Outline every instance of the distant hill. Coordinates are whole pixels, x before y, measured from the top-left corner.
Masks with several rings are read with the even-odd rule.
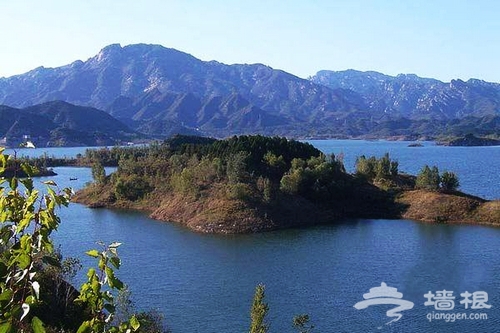
[[[491,139],[487,138],[478,138],[471,134],[469,134],[464,137],[455,139],[448,142],[446,142],[442,143],[445,145],[452,146],[500,146],[500,140]]]
[[[27,135],[38,147],[53,146],[79,146],[112,145],[145,138],[105,112],[94,108],[77,106],[61,101],[53,101],[21,109],[4,106],[0,106],[0,136],[6,138],[7,145],[15,147],[24,140],[23,136]]]
[[[464,119],[482,125],[473,133],[486,132],[492,134],[483,123],[500,115],[500,84],[476,80],[443,82],[411,75],[388,76],[377,72],[362,72],[351,70],[339,72],[321,71],[307,80],[262,64],[240,64],[228,65],[213,61],[202,61],[186,53],[158,45],[137,44],[122,47],[118,43],[106,47],[90,59],[55,68],[38,68],[24,74],[0,79],[0,103],[14,107],[25,107],[55,100],[63,100],[73,104],[94,107],[105,111],[133,129],[150,135],[167,136],[175,133],[223,136],[254,133],[300,137],[381,137],[396,133],[415,136],[428,132],[432,136],[441,135],[443,129],[452,131],[456,127],[447,125]],[[419,131],[423,123],[430,124],[433,131]]]

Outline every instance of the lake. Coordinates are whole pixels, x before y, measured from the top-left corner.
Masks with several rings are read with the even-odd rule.
[[[270,332],[293,332],[291,324],[294,315],[308,313],[318,332],[494,332],[500,324],[500,255],[500,228],[436,225],[400,220],[353,220],[331,225],[247,235],[226,236],[197,234],[175,224],[155,221],[138,212],[102,209],[94,210],[72,203],[69,208],[61,210],[60,215],[63,222],[55,236],[65,255],[84,258],[83,252],[96,246],[95,241],[123,242],[119,252],[124,263],[118,274],[130,287],[135,305],[142,309],[155,308],[165,315],[166,322],[173,332],[248,332],[250,306],[255,286],[259,283],[265,284],[269,311]],[[400,163],[400,170],[415,174],[425,163],[458,173],[464,191],[488,198],[500,198],[499,180],[500,147],[441,147],[427,142],[420,148],[409,148],[407,142],[327,140],[310,142],[326,153],[343,153],[347,169],[352,170],[356,156],[363,154],[380,156],[387,152]],[[385,325],[391,319],[385,313],[396,306],[378,305],[359,310],[354,307],[370,289],[383,283],[398,289],[402,299],[413,303],[413,308],[402,312],[401,320]],[[55,168],[59,176],[53,177],[62,186],[82,187],[90,179],[90,170],[83,168]],[[430,292],[436,295],[442,290],[452,291],[443,295],[453,297],[454,310],[436,309],[437,305],[423,305],[428,299],[423,296]],[[467,315],[486,314],[488,319],[464,320],[428,320],[440,315],[450,315],[456,313]],[[471,309],[472,303],[460,303],[466,290],[478,300],[487,293],[487,302],[475,302],[476,307],[485,304],[492,308]],[[48,155],[69,156],[68,148],[50,148]],[[71,154],[83,152],[83,148],[70,148]],[[448,299],[440,299],[441,305],[452,302]],[[77,177],[78,181],[69,181],[69,177]],[[27,154],[43,151],[38,149]]]

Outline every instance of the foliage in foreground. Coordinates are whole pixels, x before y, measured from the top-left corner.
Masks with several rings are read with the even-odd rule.
[[[256,288],[254,296],[250,313],[250,320],[251,318],[249,333],[267,333],[269,330],[269,325],[266,318],[269,311],[269,307],[265,300],[265,285],[259,284]],[[309,323],[310,320],[309,315],[305,314],[294,316],[292,324],[294,329],[301,333],[311,333],[315,326]]]
[[[44,288],[48,285],[44,279],[51,268],[62,269],[60,261],[55,254],[51,235],[58,227],[61,222],[56,213],[56,208],[69,205],[72,192],[69,188],[59,189],[53,181],[44,181],[46,194],[36,189],[31,178],[18,179],[14,177],[9,178],[1,177],[0,182],[0,333],[27,332],[41,333],[46,332],[66,332],[72,330],[65,321],[54,322],[51,327],[45,325],[41,318],[50,318],[54,320],[55,313],[51,312],[50,304],[45,303],[46,295],[60,291]],[[125,285],[116,276],[114,271],[121,266],[117,251],[119,243],[113,243],[107,246],[101,243],[102,250],[92,250],[85,252],[97,261],[96,268],[90,268],[87,273],[87,280],[81,287],[74,299],[84,310],[75,329],[78,333],[95,332],[138,332],[141,325],[139,318],[133,315],[118,322],[115,320],[116,304],[114,296],[116,292],[124,289]],[[4,175],[9,157],[0,150],[0,174]],[[26,164],[21,164],[23,172],[28,175],[32,174],[33,168]],[[71,291],[68,282],[63,290]]]

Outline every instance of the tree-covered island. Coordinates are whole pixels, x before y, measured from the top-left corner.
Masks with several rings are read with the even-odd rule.
[[[147,211],[156,219],[181,223],[193,230],[206,233],[245,233],[334,222],[342,219],[371,218],[397,219],[402,218],[444,223],[500,224],[500,201],[487,201],[458,191],[458,178],[451,172],[439,173],[438,168],[425,166],[417,177],[399,173],[398,163],[386,155],[381,158],[358,157],[355,173],[350,174],[345,170],[341,156],[326,155],[309,144],[277,137],[242,136],[221,140],[188,136],[178,136],[161,143],[156,143],[149,146],[90,150],[80,160],[91,166],[94,182],[78,193],[75,200],[93,207],[131,208]],[[106,176],[103,165],[118,165],[117,172]]]

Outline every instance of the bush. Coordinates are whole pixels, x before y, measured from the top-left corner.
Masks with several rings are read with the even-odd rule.
[[[251,189],[248,184],[240,183],[237,183],[233,184],[228,184],[227,187],[226,192],[228,199],[247,200],[251,198],[252,198],[252,193]]]
[[[132,175],[127,177],[118,177],[115,184],[114,189],[114,193],[117,199],[133,201],[144,197],[147,193],[151,192],[152,189],[146,181],[142,178],[136,175]]]
[[[457,190],[460,185],[459,180],[455,173],[446,171],[442,173],[441,178],[441,188],[445,191],[453,191]]]

